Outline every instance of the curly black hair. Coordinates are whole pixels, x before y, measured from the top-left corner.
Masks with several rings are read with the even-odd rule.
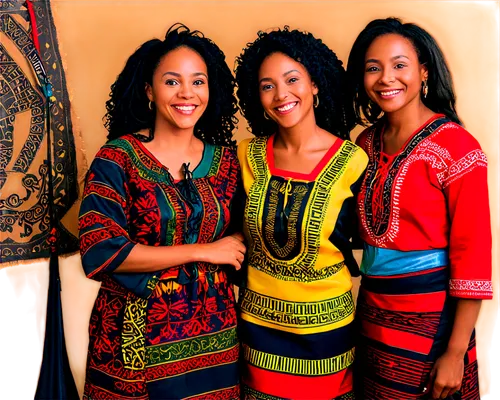
[[[264,110],[260,101],[258,76],[260,67],[266,57],[274,53],[282,53],[303,65],[318,88],[319,106],[314,111],[317,125],[338,137],[348,140],[350,131],[354,126],[354,116],[351,105],[346,102],[346,78],[342,62],[330,48],[310,33],[297,30],[291,30],[288,26],[268,32],[259,31],[257,39],[253,43],[249,43],[237,59],[235,71],[238,88],[237,93],[240,108],[243,115],[247,120],[253,135],[258,136],[267,136],[277,131],[277,124],[272,120],[264,119]]]
[[[384,19],[377,19],[370,22],[358,36],[353,45],[348,59],[347,70],[349,81],[351,102],[356,116],[357,123],[365,126],[369,123],[374,123],[384,116],[379,106],[370,100],[364,88],[365,56],[371,44],[377,37],[388,34],[397,34],[409,40],[412,44],[417,54],[419,63],[426,66],[428,73],[427,83],[428,87],[427,97],[421,96],[422,103],[435,113],[443,113],[451,120],[457,123],[462,124],[457,114],[455,106],[456,100],[451,75],[443,54],[435,39],[424,29],[413,23],[404,23],[398,18],[391,17]]]
[[[153,75],[161,60],[167,53],[182,46],[190,48],[199,54],[205,62],[208,71],[209,101],[206,109],[194,128],[194,136],[209,143],[234,147],[235,143],[232,139],[232,133],[238,121],[235,115],[238,109],[235,94],[235,81],[230,69],[225,61],[225,55],[215,43],[198,31],[191,31],[183,24],[177,23],[169,28],[164,40],[154,39],[145,42],[129,57],[124,68],[111,87],[110,98],[106,103],[107,112],[103,118],[104,124],[108,131],[108,141],[130,133],[134,134],[143,129],[149,129],[151,141],[154,134],[155,110],[150,110],[145,88],[147,83],[151,85]]]

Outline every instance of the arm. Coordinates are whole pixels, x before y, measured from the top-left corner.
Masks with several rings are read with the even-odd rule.
[[[115,270],[115,272],[133,272],[137,273],[146,272],[153,272],[188,263],[195,262],[204,262],[222,265],[230,265],[239,270],[246,250],[243,244],[243,236],[240,232],[229,236],[208,244],[189,244],[173,246],[148,246],[140,244],[136,244],[125,259]]]
[[[130,239],[127,213],[129,193],[129,184],[126,173],[128,157],[121,149],[106,145],[96,156],[88,173],[79,217],[80,239],[80,248],[84,270],[89,278],[100,280],[104,274],[109,274],[123,286],[140,296],[147,297],[150,292],[147,285],[157,271],[195,261],[204,261],[221,264],[229,264],[238,268],[243,257],[244,247],[237,234],[213,243],[172,246],[150,246],[135,243]]]
[[[449,252],[450,258],[450,295],[457,298],[457,306],[451,335],[445,352],[436,362],[430,376],[431,392],[432,398],[438,399],[451,395],[461,387],[464,371],[464,358],[468,349],[469,343],[479,312],[482,299],[492,298],[491,271],[491,235],[487,178],[486,157],[475,140],[466,131],[458,132],[454,143],[455,147],[450,146],[449,152],[455,161],[449,165],[448,171],[440,177],[447,204],[450,221]]]
[[[431,395],[433,399],[443,399],[459,390],[461,386],[464,372],[464,358],[467,351],[472,333],[479,314],[481,304],[481,300],[473,299],[458,299],[457,306],[452,333],[445,353],[436,361],[430,375],[430,382],[432,385],[432,391]]]

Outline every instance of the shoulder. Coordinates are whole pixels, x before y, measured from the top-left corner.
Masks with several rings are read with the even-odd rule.
[[[233,164],[238,163],[237,153],[237,149],[234,147],[230,147],[226,146],[218,145],[205,144],[205,146],[213,146],[214,150],[214,153],[218,153],[220,154],[220,158],[226,162]]]
[[[248,138],[241,141],[238,145],[238,149],[237,151],[240,162],[248,157],[249,151],[256,152],[265,150],[266,146],[269,136],[262,137],[258,137]]]
[[[451,121],[447,121],[437,128],[435,132],[431,135],[430,140],[442,149],[445,150],[452,160],[456,161],[465,157],[471,158],[483,159],[486,163],[486,157],[477,139],[463,127]]]
[[[372,141],[376,131],[381,127],[381,124],[382,123],[378,122],[364,129],[357,137],[355,141],[356,144],[366,151],[367,148]]]
[[[368,163],[368,157],[364,149],[350,140],[337,139],[342,141],[340,145],[340,151],[345,154],[347,162],[349,169],[356,173],[356,175],[359,175],[365,170]]]

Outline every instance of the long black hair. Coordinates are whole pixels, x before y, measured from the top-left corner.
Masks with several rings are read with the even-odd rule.
[[[402,23],[400,19],[391,17],[386,19],[377,19],[370,22],[358,36],[353,45],[348,60],[347,69],[350,85],[350,94],[356,117],[357,123],[366,126],[367,122],[374,123],[383,116],[383,112],[375,103],[370,101],[364,87],[365,57],[367,51],[371,44],[377,37],[388,34],[397,34],[409,40],[412,44],[417,54],[419,63],[426,66],[428,73],[427,83],[428,87],[427,97],[421,96],[422,103],[435,113],[443,113],[452,121],[461,124],[455,108],[456,100],[451,75],[443,54],[435,39],[424,29],[413,23]]]
[[[315,38],[311,33],[302,32],[298,30],[291,30],[286,25],[283,29],[279,29],[268,32],[259,31],[257,39],[253,43],[249,43],[237,59],[235,72],[238,88],[237,93],[242,114],[247,120],[253,135],[258,136],[267,136],[277,131],[277,124],[272,120],[264,119],[264,110],[260,101],[258,76],[260,67],[265,58],[274,53],[282,53],[303,65],[318,88],[319,106],[314,111],[317,125],[340,138],[349,138],[349,133],[354,125],[354,117],[351,106],[346,102],[345,73],[342,63],[333,51],[319,39]]]
[[[225,61],[225,55],[214,42],[198,31],[191,31],[185,25],[177,23],[170,27],[163,41],[158,39],[149,40],[141,45],[128,59],[124,68],[111,87],[110,98],[106,103],[106,113],[104,119],[104,124],[108,131],[108,141],[144,129],[149,129],[152,140],[155,117],[155,110],[149,109],[149,100],[146,94],[146,83],[152,85],[152,77],[162,58],[169,52],[181,46],[187,47],[198,53],[203,59],[207,67],[208,74],[209,98],[207,108],[195,126],[194,135],[201,140],[214,144],[233,146],[232,132],[238,121],[234,114],[238,111],[237,102],[234,94],[235,86],[234,78]]]

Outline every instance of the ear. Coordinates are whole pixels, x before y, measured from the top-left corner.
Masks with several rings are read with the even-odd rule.
[[[422,64],[421,67],[421,75],[422,81],[424,81],[428,80],[428,70],[426,66]]]
[[[312,90],[313,95],[317,95],[319,91],[319,90],[315,82],[312,82],[313,92]]]
[[[152,88],[150,84],[148,83],[146,83],[145,87],[145,91],[147,96],[149,100],[150,101],[154,101],[152,90]]]

